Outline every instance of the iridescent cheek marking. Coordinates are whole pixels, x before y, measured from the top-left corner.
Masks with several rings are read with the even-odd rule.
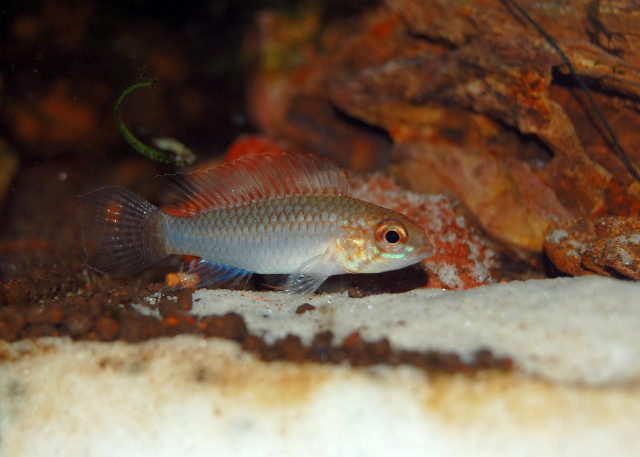
[[[381,256],[382,257],[386,259],[401,259],[405,257],[405,254],[403,253],[382,253]]]

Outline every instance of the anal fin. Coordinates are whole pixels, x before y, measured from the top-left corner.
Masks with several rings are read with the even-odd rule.
[[[242,269],[217,263],[203,258],[191,263],[187,272],[198,276],[197,288],[216,286],[225,286],[229,287],[234,286],[244,286],[251,276],[252,272]]]

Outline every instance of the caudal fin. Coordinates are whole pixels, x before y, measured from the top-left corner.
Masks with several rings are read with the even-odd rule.
[[[123,188],[106,186],[98,189],[82,196],[83,224],[85,243],[89,266],[105,273],[115,276],[126,276],[140,271],[156,263],[167,255],[162,242],[157,235],[158,222],[165,216],[162,211],[135,193]]]

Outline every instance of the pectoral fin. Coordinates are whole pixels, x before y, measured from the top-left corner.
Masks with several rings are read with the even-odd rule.
[[[320,275],[309,273],[302,274],[293,274],[288,277],[285,287],[285,292],[293,294],[299,294],[310,295],[317,290],[320,286],[328,277],[327,275]]]
[[[328,277],[333,274],[328,267],[326,256],[323,254],[312,258],[304,263],[292,274],[288,277],[284,288],[287,293],[290,293],[310,295],[317,290]]]

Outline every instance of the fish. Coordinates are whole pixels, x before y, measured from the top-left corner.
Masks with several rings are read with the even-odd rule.
[[[144,270],[172,253],[197,257],[190,270],[200,279],[197,287],[234,285],[247,280],[253,273],[288,275],[282,290],[290,293],[313,294],[330,275],[376,273],[399,269],[416,263],[428,256],[433,247],[422,229],[406,215],[348,196],[348,174],[328,158],[309,154],[281,152],[249,156],[199,172],[166,175],[167,190],[162,209],[132,191],[121,187],[105,186],[81,196],[85,240],[89,266],[97,271],[114,276],[128,276]]]

